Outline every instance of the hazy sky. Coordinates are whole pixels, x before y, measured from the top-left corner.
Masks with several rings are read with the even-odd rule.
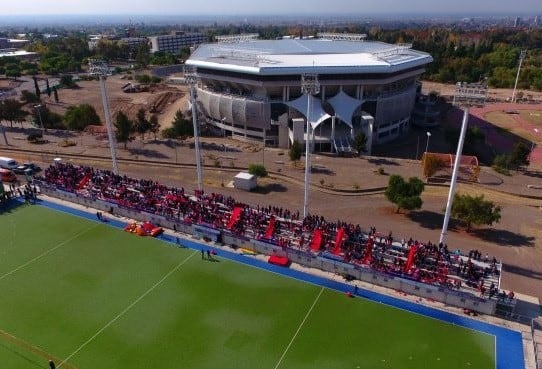
[[[260,15],[271,14],[339,14],[387,14],[391,15],[410,14],[437,14],[448,13],[468,15],[501,13],[513,15],[520,14],[542,14],[542,0],[518,0],[514,1],[494,0],[262,0],[85,0],[5,0],[0,7],[0,15],[57,14],[137,14],[170,15],[205,15],[216,14],[231,15],[256,14]]]

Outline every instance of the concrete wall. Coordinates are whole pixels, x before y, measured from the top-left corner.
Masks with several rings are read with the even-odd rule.
[[[471,309],[478,312],[494,316],[496,309],[496,301],[483,299],[473,294],[447,289],[377,272],[367,267],[349,264],[315,255],[309,252],[287,248],[283,248],[272,244],[253,239],[245,238],[233,235],[227,231],[221,230],[222,243],[237,248],[244,248],[265,255],[275,255],[288,257],[294,263],[338,274],[349,275],[358,280],[381,286],[413,295],[441,302],[451,306]],[[43,194],[102,211],[140,221],[149,221],[156,225],[171,229],[190,235],[195,238],[201,239],[203,235],[195,233],[193,225],[180,221],[175,221],[156,215],[129,209],[96,199],[92,199],[80,197],[73,193],[58,190],[41,185],[40,190]]]

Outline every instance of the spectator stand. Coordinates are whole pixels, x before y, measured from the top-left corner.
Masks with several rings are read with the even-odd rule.
[[[459,251],[449,251],[447,245],[438,245],[411,240],[395,242],[391,231],[386,236],[372,227],[366,232],[359,226],[342,221],[330,222],[321,216],[311,215],[301,220],[298,212],[272,206],[253,208],[238,202],[230,196],[196,191],[191,197],[181,188],[167,187],[155,181],[118,176],[109,171],[75,166],[68,163],[57,163],[44,171],[44,176],[38,180],[46,194],[98,209],[183,232],[207,241],[219,242],[264,254],[287,259],[300,264],[391,288],[400,291],[453,305],[491,314],[495,313],[497,303],[501,263],[487,257],[483,261],[480,252],[472,249],[466,256]]]

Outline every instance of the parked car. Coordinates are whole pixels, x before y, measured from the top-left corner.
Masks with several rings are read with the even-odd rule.
[[[41,168],[37,165],[31,162],[27,162],[20,165],[19,165],[15,168],[12,170],[17,174],[26,174],[31,175],[41,170]]]
[[[32,162],[26,162],[22,165],[26,165],[28,169],[31,169],[33,173],[37,173],[37,172],[41,171],[41,167],[40,167],[36,164]]]

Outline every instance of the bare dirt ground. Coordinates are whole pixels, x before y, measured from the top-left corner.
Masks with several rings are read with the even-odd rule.
[[[311,177],[310,212],[324,215],[328,219],[340,219],[359,224],[363,227],[375,226],[378,230],[386,233],[391,230],[396,239],[407,238],[436,242],[439,238],[448,189],[446,184],[427,186],[423,196],[423,208],[417,211],[397,213],[382,193],[391,174],[422,177],[422,172],[419,160],[426,144],[425,130],[413,129],[408,136],[375,150],[376,157],[340,158],[324,153],[313,155],[314,170]],[[477,249],[503,260],[505,265],[501,288],[541,297],[542,287],[542,235],[540,230],[542,221],[542,172],[535,170],[504,176],[487,167],[482,167],[479,185],[460,184],[457,191],[482,194],[502,207],[502,220],[491,227],[480,227],[468,234],[459,223],[451,222],[446,241],[451,249],[459,248],[465,251]],[[300,211],[303,207],[303,165],[293,166],[285,150],[266,148],[264,152],[259,144],[244,143],[226,138],[203,137],[204,183],[206,192],[223,192],[252,205],[277,205]],[[131,176],[152,178],[171,185],[184,187],[190,190],[196,187],[196,177],[194,167],[194,150],[190,148],[190,142],[179,142],[138,138],[125,149],[120,144],[117,148],[118,158],[132,160],[120,164],[121,172]],[[54,156],[64,157],[66,161],[106,168],[112,167],[109,162],[95,158],[69,158],[67,154],[108,157],[108,143],[89,134],[71,135],[77,146],[64,148],[57,145],[66,135],[61,132],[46,132],[50,144],[38,146],[27,144],[23,129],[8,129],[10,145],[6,151],[0,136],[0,153],[23,161],[29,159],[49,164]],[[271,173],[271,178],[260,179],[260,191],[248,193],[231,188],[228,184],[239,170],[246,167],[251,163],[263,163]],[[81,82],[79,90],[62,91],[61,102],[91,102],[101,111],[101,101],[98,82]],[[148,106],[153,93],[125,94],[119,91],[124,81],[108,79],[109,99],[120,105]],[[436,129],[431,137],[429,151],[448,152],[441,130]],[[177,109],[187,106],[186,98],[173,101],[160,117],[164,123],[170,120]],[[141,163],[137,160],[153,160],[166,165]],[[35,150],[35,152],[14,152],[9,149]],[[384,168],[385,175],[378,174],[378,168]],[[528,108],[542,110],[542,105]],[[481,117],[489,112],[481,111]]]
[[[120,75],[115,75],[107,78],[106,83],[107,95],[108,93],[111,116],[113,119],[120,110],[129,116],[133,120],[139,109],[143,108],[149,115],[154,113],[158,116],[158,120],[161,127],[169,127],[177,110],[187,108],[187,96],[186,89],[181,86],[177,87],[161,84],[154,86],[147,92],[126,93],[122,91],[122,87],[129,83],[136,82],[125,79]],[[52,111],[63,114],[67,108],[72,105],[86,103],[92,105],[100,117],[102,124],[105,120],[101,96],[100,83],[97,81],[77,81],[78,87],[73,89],[59,89],[59,103],[56,103],[53,96],[49,97],[42,95],[42,99]]]
[[[440,95],[446,97],[453,97],[455,90],[455,85],[424,81],[422,85],[422,91],[427,94],[432,91],[436,92]],[[489,90],[488,97],[490,99],[495,99],[501,101],[506,101],[506,99],[511,99],[513,93],[513,89],[497,88],[492,88]],[[527,91],[519,89],[516,92],[516,98],[518,94],[530,99],[534,100],[538,102],[542,102],[542,92],[531,91]]]

